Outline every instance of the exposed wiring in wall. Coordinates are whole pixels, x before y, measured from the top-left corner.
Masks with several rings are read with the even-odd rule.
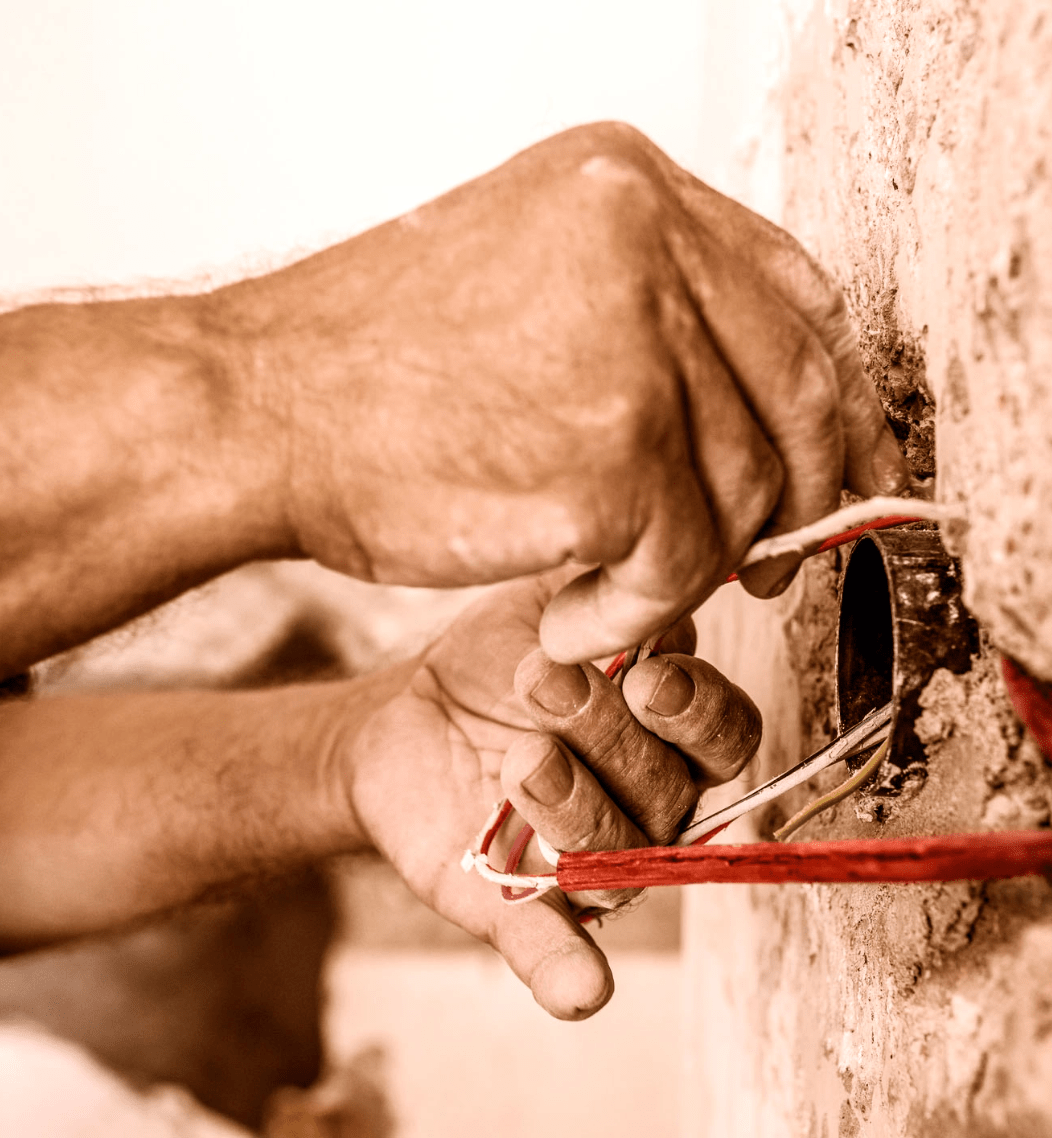
[[[879,497],[845,507],[807,527],[755,543],[744,556],[743,567],[788,552],[805,552],[806,556],[813,556],[853,541],[867,530],[888,528],[919,520],[948,517],[944,508],[922,500]],[[511,809],[505,799],[495,807],[495,815],[504,812],[488,840],[484,844],[481,835],[476,847],[465,854],[466,868],[472,864],[488,880],[501,884],[503,898],[510,903],[531,899],[552,885],[541,883],[541,878],[527,882],[524,875],[517,875],[518,866],[535,831],[528,823],[522,826],[510,850],[502,873],[490,866],[486,854]],[[637,663],[660,651],[661,636],[620,653],[605,669],[605,674],[620,688],[628,671]],[[695,837],[693,841],[709,841],[730,822],[725,822]],[[737,580],[737,572],[728,576],[726,584]],[[905,507],[911,509],[909,514],[894,512]],[[525,892],[513,892],[516,886]]]
[[[745,568],[774,557],[795,552],[809,556],[851,541],[867,529],[888,527],[918,520],[964,522],[963,517],[944,505],[919,499],[906,499],[894,497],[875,497],[845,507],[809,525],[788,533],[770,537],[757,542],[747,551],[739,568]]]
[[[861,787],[874,773],[888,754],[890,743],[890,736],[878,747],[874,753],[857,772],[828,793],[814,800],[790,818],[784,825],[774,832],[774,839],[783,841],[813,818],[849,796]]]
[[[802,552],[810,556],[852,541],[868,529],[884,528],[926,518],[943,518],[947,516],[944,508],[922,500],[879,497],[851,505],[796,531],[757,542],[746,553],[741,566],[751,565],[786,552]],[[488,881],[500,885],[503,899],[510,904],[533,899],[557,884],[555,874],[526,875],[516,872],[535,831],[528,823],[521,827],[509,851],[502,872],[489,863],[489,853],[505,822],[512,812],[511,804],[505,799],[497,804],[476,840],[463,856],[461,864],[466,873],[473,869]],[[660,649],[660,637],[619,653],[604,671],[619,687],[631,666]],[[719,826],[696,841],[708,841],[725,827]],[[738,578],[733,572],[727,579],[728,584]]]
[[[804,881],[935,881],[1005,877],[1052,872],[1052,831],[985,832],[896,839],[874,839],[786,844],[782,841],[734,846],[705,844],[724,827],[710,830],[692,844],[611,851],[560,853],[538,839],[547,858],[557,867],[554,874],[521,875],[516,870],[535,831],[526,824],[515,838],[502,873],[488,862],[492,845],[513,809],[508,800],[498,803],[472,848],[464,854],[461,865],[500,885],[504,899],[511,903],[529,900],[556,886],[566,892],[618,889],[712,881],[769,882]],[[747,553],[743,566],[788,552],[801,552],[806,557],[855,539],[864,531],[920,520],[961,520],[944,507],[920,500],[878,498],[850,506],[805,529],[759,542]],[[863,767],[848,780],[798,813],[775,836],[784,838],[822,811],[857,790],[875,771],[888,752],[887,739]],[[619,655],[605,671],[616,682],[628,658],[634,662],[660,647],[648,644]],[[1042,690],[1042,715],[1052,723],[1052,703]],[[1006,664],[1006,680],[1022,684]]]
[[[735,802],[709,813],[700,810],[683,829],[675,843],[678,847],[708,841],[733,821],[777,799],[793,788],[803,784],[828,767],[871,749],[890,735],[895,706],[890,702],[869,712],[857,723],[806,759],[745,794]]]

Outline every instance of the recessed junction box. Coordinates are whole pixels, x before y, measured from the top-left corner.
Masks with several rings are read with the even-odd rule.
[[[959,674],[967,671],[978,643],[976,624],[962,603],[959,564],[946,552],[934,528],[913,528],[905,530],[870,531],[851,546],[841,578],[837,648],[836,700],[839,733],[854,725],[868,712],[890,701],[894,703],[889,761],[903,771],[910,766],[912,779],[919,774],[926,756],[913,726],[920,712],[919,695],[939,667]],[[899,789],[893,777],[875,793],[894,794]]]

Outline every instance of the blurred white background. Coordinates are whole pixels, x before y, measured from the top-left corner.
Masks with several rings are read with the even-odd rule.
[[[516,5],[488,0],[356,2],[232,0],[0,0],[0,292],[215,274],[224,277],[338,239],[398,214],[499,163],[525,146],[572,124],[605,118],[630,120],[687,166],[698,167],[703,129],[701,82],[703,4],[695,0],[584,0]]]

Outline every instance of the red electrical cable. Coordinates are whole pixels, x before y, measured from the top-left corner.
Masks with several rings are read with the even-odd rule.
[[[1030,731],[1046,757],[1052,758],[1052,684],[1034,679],[1019,664],[1005,656],[1002,660],[1002,673],[1010,699],[1017,714]]]
[[[553,879],[564,892],[572,892],[711,882],[905,882],[978,879],[1052,873],[1052,830],[1002,831],[891,839],[870,839],[784,844],[770,841],[743,845],[706,845],[722,828],[718,828],[689,846],[644,848],[614,851],[561,853]],[[1006,656],[1002,666],[1006,687],[1016,711],[1047,756],[1052,757],[1052,684],[1036,680]],[[854,540],[868,530],[885,528],[918,520],[908,516],[889,516],[862,524],[822,542],[812,553],[821,553]],[[508,855],[505,872],[514,875],[535,830],[524,824]],[[505,802],[484,836],[479,851],[485,855],[513,808]],[[502,885],[505,900],[523,900],[542,891],[548,880],[521,891]],[[623,652],[605,670],[612,679],[626,662]]]
[[[814,551],[806,556],[813,556],[852,542],[868,530],[882,529],[917,521],[922,519],[910,516],[889,516],[871,521],[852,528],[823,541]],[[731,573],[726,580],[728,583],[738,580],[738,573]]]
[[[812,882],[910,882],[996,878],[1049,873],[1052,869],[1052,829],[955,834],[912,838],[845,840],[799,843],[762,842],[744,845],[695,845],[683,847],[654,847],[604,852],[565,853],[559,858],[557,883],[564,892],[588,890],[720,882],[757,883]]]

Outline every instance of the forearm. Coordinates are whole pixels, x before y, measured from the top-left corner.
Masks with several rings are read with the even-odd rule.
[[[12,674],[33,662],[115,626],[190,587],[250,559],[294,553],[285,525],[280,413],[263,390],[252,390],[249,352],[228,329],[217,330],[210,298],[166,298],[83,305],[43,305],[0,316],[0,623],[0,676]]]
[[[345,764],[354,739],[373,711],[405,686],[412,664],[353,681],[256,692],[182,692],[103,697],[60,697],[14,702],[0,707],[0,945],[18,947],[102,929],[191,900],[229,882],[277,872],[337,852],[357,849],[367,843],[347,797]]]

